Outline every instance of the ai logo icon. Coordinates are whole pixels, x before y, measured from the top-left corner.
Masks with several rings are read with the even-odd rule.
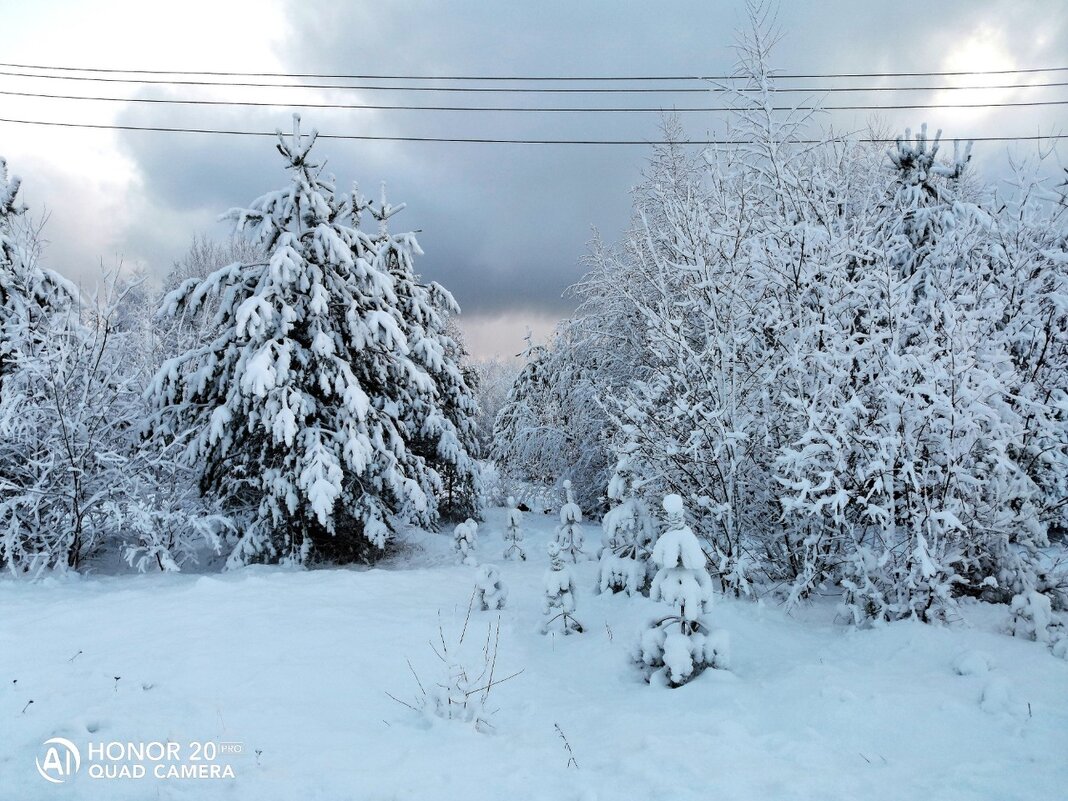
[[[75,744],[65,738],[55,737],[45,741],[42,745],[45,749],[42,760],[40,756],[35,760],[38,773],[46,780],[52,783],[61,784],[77,773],[80,767],[81,758],[79,750]]]

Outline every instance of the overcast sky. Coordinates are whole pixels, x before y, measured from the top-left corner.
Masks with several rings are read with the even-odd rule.
[[[178,3],[1,0],[5,63],[131,69],[307,73],[455,75],[692,75],[730,72],[734,30],[745,21],[742,0],[711,2],[342,2],[338,0],[184,0]],[[394,224],[421,231],[423,274],[448,286],[461,304],[470,347],[479,356],[516,354],[527,326],[542,336],[570,309],[563,290],[581,275],[580,259],[595,226],[609,241],[618,236],[628,218],[628,190],[639,181],[647,147],[540,146],[323,141],[317,147],[343,190],[356,180],[368,194],[387,181],[390,200],[409,204]],[[45,128],[0,123],[0,152],[24,181],[24,198],[37,211],[49,209],[47,264],[70,276],[91,283],[101,266],[123,261],[160,276],[185,252],[193,235],[228,236],[217,215],[284,184],[281,161],[269,138]],[[784,34],[773,66],[792,73],[888,72],[1011,69],[1068,65],[1068,4],[1062,0],[923,0],[783,2],[777,18]],[[290,114],[301,102],[549,106],[716,106],[716,95],[511,95],[159,86],[54,80],[0,74],[0,91],[109,96],[262,101],[283,104],[277,108],[195,107],[3,97],[1,118],[89,123],[264,130],[290,127]],[[659,115],[308,110],[303,119],[324,133],[439,137],[657,139]],[[948,136],[1030,135],[1068,129],[1068,105],[1010,109],[891,111],[880,115],[890,131],[927,121]],[[1068,88],[828,94],[823,102],[998,102],[1068,99]],[[722,113],[686,113],[682,123],[696,139],[725,133]],[[976,145],[980,167],[996,175],[1005,162],[1006,144]],[[1065,73],[972,78],[981,84],[1068,81]],[[871,112],[839,112],[825,120],[839,129],[863,129]],[[862,85],[903,85],[907,79],[871,79]]]

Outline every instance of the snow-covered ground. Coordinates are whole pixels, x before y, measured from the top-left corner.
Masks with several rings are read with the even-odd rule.
[[[999,634],[1007,610],[978,604],[965,605],[960,623],[945,628],[906,622],[864,632],[837,625],[830,600],[789,616],[773,604],[719,599],[711,621],[731,633],[732,670],[707,672],[678,690],[646,686],[627,658],[637,631],[656,606],[646,599],[594,595],[596,562],[577,565],[578,615],[587,632],[570,638],[537,634],[551,518],[527,514],[527,563],[501,561],[504,510],[495,509],[479,530],[478,557],[498,565],[509,593],[501,621],[496,678],[523,673],[491,689],[489,730],[417,714],[386,695],[414,704],[420,689],[407,661],[427,687],[447,675],[430,644],[455,643],[464,625],[476,568],[453,564],[450,536],[414,533],[408,555],[378,569],[289,570],[256,567],[218,575],[152,575],[26,584],[0,580],[0,800],[49,799],[465,799],[654,799],[997,799],[1060,799],[1068,796],[1068,661],[1054,658],[1045,646]],[[235,779],[152,778],[134,779],[92,779],[88,773],[90,743],[176,741],[187,765],[191,742],[241,743],[241,753],[218,753],[214,763],[231,765]],[[43,740],[63,736],[79,747],[83,766],[60,786],[37,775]],[[465,636],[466,654],[476,663],[496,613],[473,612]],[[586,527],[586,549],[595,552],[600,531]]]

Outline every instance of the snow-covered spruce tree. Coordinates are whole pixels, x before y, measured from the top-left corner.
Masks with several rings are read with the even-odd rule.
[[[583,536],[581,527],[582,517],[582,510],[574,501],[570,480],[565,480],[563,485],[566,499],[559,512],[560,524],[557,528],[554,541],[562,555],[567,557],[573,562],[578,562],[581,555],[585,559],[585,553],[582,548],[583,542]]]
[[[27,216],[27,207],[17,198],[22,183],[18,177],[9,175],[6,161],[0,157],[0,392],[3,392],[4,377],[16,368],[21,354],[46,336],[48,313],[66,311],[78,298],[78,290],[58,274],[39,266],[40,237]]]
[[[243,533],[227,564],[234,566],[254,560],[307,561],[313,551],[326,558],[357,559],[383,547],[399,521],[429,526],[437,520],[437,500],[426,491],[441,486],[441,478],[413,446],[410,426],[419,404],[418,420],[446,415],[422,405],[441,392],[409,347],[394,278],[373,239],[357,228],[364,206],[360,198],[339,196],[310,154],[317,135],[302,136],[297,117],[292,138],[279,136],[279,148],[291,176],[288,188],[261,196],[247,209],[235,209],[225,215],[266,254],[266,259],[228,265],[201,281],[191,278],[165,298],[162,315],[195,314],[203,303],[216,299],[218,334],[209,342],[165,362],[149,390],[157,411],[149,426],[150,436],[165,439],[191,432],[184,459],[200,468],[200,487],[243,519]]]
[[[433,392],[425,386],[412,385],[403,405],[409,447],[433,469],[426,476],[439,478],[440,483],[422,487],[427,496],[439,496],[438,512],[447,519],[480,518],[483,504],[481,480],[477,461],[479,446],[477,424],[478,406],[471,383],[473,375],[461,365],[468,354],[450,330],[449,322],[460,310],[452,295],[436,282],[421,284],[414,268],[414,258],[422,253],[413,233],[391,234],[388,229],[388,219],[405,208],[404,204],[393,206],[387,202],[384,186],[379,206],[369,205],[369,211],[380,224],[374,244],[380,263],[392,277],[402,332],[408,345],[409,357],[428,376]],[[411,376],[398,375],[393,378],[401,388],[411,385]]]
[[[504,609],[507,598],[507,589],[504,585],[498,569],[491,565],[485,565],[480,567],[476,575],[476,589],[479,608],[483,611]]]
[[[456,525],[453,534],[453,546],[457,564],[477,565],[477,559],[475,552],[477,545],[477,522],[469,518],[467,520]]]
[[[645,502],[634,494],[630,482],[632,472],[629,459],[623,458],[619,463],[608,489],[608,495],[616,503],[602,519],[603,545],[600,556],[598,592],[624,592],[629,595],[647,592],[653,573],[649,559],[655,538],[653,521]]]
[[[712,581],[705,567],[706,557],[692,529],[685,523],[683,501],[678,495],[668,495],[662,503],[668,518],[666,528],[654,547],[652,558],[659,568],[652,583],[650,599],[662,601],[672,607],[671,613],[652,622],[642,634],[634,656],[649,682],[656,673],[670,686],[677,687],[693,679],[707,667],[724,668],[728,666],[728,639],[725,631],[711,630],[704,618],[712,599]]]
[[[560,444],[551,423],[553,413],[550,393],[549,352],[545,346],[533,344],[532,335],[528,333],[526,347],[521,355],[525,363],[517,375],[506,402],[500,410],[494,423],[492,457],[505,472],[525,481],[549,484],[555,479],[556,457]]]
[[[544,576],[544,595],[543,610],[544,620],[540,630],[542,634],[547,634],[551,631],[559,631],[563,634],[582,633],[584,629],[574,615],[576,607],[576,589],[573,576],[559,547],[551,541],[547,547],[550,565]]]
[[[526,560],[526,555],[522,545],[524,538],[522,523],[523,514],[516,506],[514,497],[509,497],[506,502],[508,507],[504,540],[507,546],[503,556],[507,560]]]

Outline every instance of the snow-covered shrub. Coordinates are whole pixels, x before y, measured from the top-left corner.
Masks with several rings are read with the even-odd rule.
[[[121,550],[143,570],[151,561],[164,570],[177,570],[205,545],[216,550],[228,521],[210,512],[199,499],[189,473],[176,462],[173,448],[146,447],[140,442],[138,425],[146,412],[141,397],[143,375],[138,370],[140,341],[135,332],[117,327],[123,291],[111,277],[97,296],[83,298],[63,311],[53,310],[36,321],[40,336],[26,346],[0,393],[0,555],[13,573],[36,573],[43,569],[77,569],[103,549]]]
[[[1056,630],[1051,645],[1051,651],[1054,656],[1063,659],[1068,660],[1068,627],[1063,626]]]
[[[549,346],[531,354],[511,406],[502,411],[499,450],[546,459],[601,450],[628,467],[630,493],[651,505],[668,492],[693,499],[691,524],[708,551],[722,589],[743,595],[763,581],[797,603],[821,587],[844,587],[850,620],[947,619],[959,594],[1004,603],[1032,588],[1065,606],[1063,582],[1042,580],[1041,549],[1068,529],[1068,389],[1068,241],[1061,172],[1043,179],[1022,170],[1008,194],[978,181],[967,147],[944,148],[938,135],[906,132],[888,151],[835,137],[813,148],[806,116],[762,113],[773,101],[774,75],[766,60],[773,36],[758,23],[742,40],[732,126],[736,141],[694,157],[679,145],[671,123],[634,195],[632,224],[618,248],[594,242],[583,279],[573,288],[580,301],[577,316],[561,324]],[[579,486],[599,477],[603,460],[590,457],[580,479],[566,464],[559,472]],[[575,386],[594,411],[575,414],[558,398]]]
[[[563,485],[566,496],[566,501],[561,507],[559,513],[560,525],[557,527],[554,540],[562,556],[566,556],[573,562],[578,562],[580,555],[585,559],[585,554],[582,549],[583,541],[583,534],[581,529],[582,513],[580,508],[574,501],[570,480],[565,480]]]
[[[691,680],[706,668],[727,668],[729,658],[729,642],[725,632],[710,629],[704,617],[712,602],[712,581],[706,569],[706,556],[692,530],[685,522],[682,497],[672,494],[664,498],[663,504],[667,517],[666,529],[654,546],[652,558],[658,569],[651,586],[650,599],[662,601],[671,607],[671,613],[653,621],[641,635],[634,657],[648,681],[658,673],[669,686],[677,687]]]
[[[438,681],[424,682],[409,661],[408,665],[414,676],[419,692],[412,705],[391,695],[394,700],[409,708],[435,718],[470,724],[478,731],[485,732],[492,729],[489,719],[493,712],[487,705],[490,694],[495,686],[516,677],[518,672],[503,677],[496,673],[500,628],[500,619],[489,624],[483,646],[477,654],[464,641],[472,608],[469,606],[462,630],[454,642],[446,639],[444,630],[440,630],[440,639],[430,644],[441,671]]]
[[[1037,591],[1031,590],[1014,596],[1010,604],[1010,614],[1009,631],[1013,636],[1022,637],[1049,644],[1051,640],[1054,622],[1050,599]]]
[[[153,557],[159,566],[176,569],[199,548],[217,541],[196,528],[207,516],[186,473],[175,464],[172,450],[140,447],[138,426],[146,413],[141,398],[148,345],[127,319],[140,286],[107,274],[94,295],[85,295],[58,275],[40,267],[41,240],[18,199],[19,180],[8,176],[6,164],[0,159],[0,560],[14,575],[36,574],[46,569],[77,569],[106,546],[118,551],[154,539]]]
[[[477,559],[475,553],[477,542],[477,522],[470,518],[465,521],[456,525],[453,534],[453,543],[457,564],[477,565]]]
[[[447,663],[445,681],[434,685],[431,692],[428,705],[431,712],[439,718],[468,723],[478,724],[484,713],[484,706],[478,693],[472,691],[476,689],[468,677],[467,672],[463,665],[458,663]]]
[[[507,589],[501,579],[499,571],[494,565],[484,565],[479,568],[476,577],[476,586],[477,598],[481,611],[496,610],[503,609],[507,599]]]
[[[507,546],[503,556],[507,560],[526,560],[526,555],[522,545],[524,538],[522,523],[523,513],[516,506],[514,498],[510,496],[506,499],[508,507],[504,540]]]
[[[962,676],[981,676],[990,672],[995,666],[994,660],[986,652],[970,650],[960,653],[953,661],[953,669],[956,674]]]
[[[544,620],[540,629],[543,634],[558,630],[565,635],[583,632],[583,627],[574,616],[576,605],[576,589],[573,576],[558,545],[552,542],[547,547],[551,567],[544,574],[544,595],[543,610]]]

